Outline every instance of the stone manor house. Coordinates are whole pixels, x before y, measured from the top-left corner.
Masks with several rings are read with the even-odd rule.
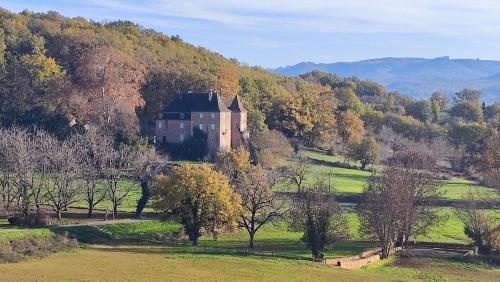
[[[222,151],[230,149],[235,149],[241,146],[246,146],[248,141],[249,135],[247,128],[247,111],[243,106],[239,97],[236,95],[228,108],[217,92],[197,93],[188,92],[181,94],[165,108],[156,121],[155,133],[157,142],[166,143],[180,143],[192,137],[193,133],[193,128],[198,128],[206,134],[208,146],[208,154],[212,155],[218,151]]]

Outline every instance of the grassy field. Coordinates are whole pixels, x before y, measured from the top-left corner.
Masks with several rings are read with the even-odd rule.
[[[94,245],[76,252],[62,253],[55,254],[45,259],[13,264],[0,264],[0,277],[5,281],[151,281],[279,281],[401,281],[401,278],[388,279],[386,275],[374,273],[353,272],[304,261],[298,261],[274,258],[227,256],[204,254],[172,254],[169,250],[159,246],[98,246]]]
[[[4,219],[0,219],[0,237],[10,240],[20,239],[28,237],[51,237],[54,233],[48,228],[18,228],[14,227],[8,223],[8,221]]]
[[[178,238],[182,228],[179,224],[169,221],[149,220],[151,221],[93,226],[56,226],[48,228],[26,229],[12,227],[5,221],[0,221],[0,236],[10,240],[32,236],[50,236],[56,233],[68,232],[85,243],[79,251],[58,253],[42,259],[34,259],[14,264],[0,264],[0,281],[57,281],[61,280],[96,281],[159,281],[177,281],[181,280],[204,281],[354,281],[500,281],[500,271],[490,266],[461,261],[418,259],[407,260],[394,258],[354,271],[340,269],[310,262],[310,252],[301,240],[301,233],[290,230],[285,222],[265,226],[256,235],[256,249],[248,250],[248,235],[244,229],[227,234],[220,234],[216,238],[205,236],[200,239],[198,246],[193,246],[185,240],[172,242],[167,235],[174,235]],[[329,180],[337,193],[350,194],[360,194],[370,173],[360,170],[321,165],[311,165],[312,175],[307,181],[312,182],[318,177]],[[469,243],[463,232],[463,226],[452,208],[438,208],[444,220],[432,228],[426,236],[416,236],[417,241],[452,243]],[[342,204],[346,207],[351,240],[334,244],[326,251],[326,257],[331,258],[354,255],[377,245],[359,234],[359,218],[352,208],[352,204]],[[446,199],[458,201],[471,185],[469,181],[457,178],[447,181],[443,187]],[[138,185],[121,206],[121,211],[134,211],[140,192]],[[313,152],[308,152],[309,157],[328,162],[341,161],[337,158]],[[494,190],[473,184],[473,189],[484,195],[491,195]],[[109,208],[109,203],[102,203],[99,208]],[[277,189],[285,190],[287,186],[280,184]],[[84,207],[84,202],[80,201],[78,205]]]
[[[364,187],[371,172],[354,169],[348,169],[325,165],[311,164],[310,175],[306,180],[306,184],[312,183],[318,179],[323,179],[326,183],[330,183],[332,190],[340,194],[357,194],[362,193]],[[450,200],[460,200],[471,188],[482,197],[498,197],[494,189],[478,185],[468,180],[457,178],[453,178],[444,182],[441,188],[443,194],[443,198]],[[304,155],[314,160],[318,160],[328,162],[338,162],[343,160],[338,156],[330,156],[321,153],[305,150]],[[294,191],[295,187],[289,187],[283,183],[279,183],[273,188],[283,191]],[[356,163],[350,162],[351,165],[356,165]]]
[[[173,253],[167,248],[160,246],[145,246],[141,245],[113,246],[92,245],[74,252],[66,252],[54,254],[47,258],[12,264],[0,264],[0,276],[3,281],[447,281],[500,281],[500,270],[490,266],[443,259],[439,260],[413,259],[409,262],[390,259],[359,270],[347,270],[304,261],[256,256],[246,256],[211,254],[185,254]]]

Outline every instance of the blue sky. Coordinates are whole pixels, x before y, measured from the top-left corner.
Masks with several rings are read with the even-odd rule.
[[[246,1],[226,0],[209,1],[203,0],[155,0],[149,1],[85,0],[0,0],[0,6],[15,12],[26,9],[38,12],[53,10],[70,17],[80,16],[97,21],[107,21],[121,19],[133,21],[147,28],[152,28],[169,35],[179,35],[187,42],[208,48],[230,58],[235,58],[244,63],[269,67],[291,65],[302,61],[323,62],[353,61],[381,57],[427,57],[449,56],[453,58],[475,58],[500,60],[500,1],[494,0],[339,0],[250,0]]]

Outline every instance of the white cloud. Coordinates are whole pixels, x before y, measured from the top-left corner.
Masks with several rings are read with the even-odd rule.
[[[403,33],[407,32],[452,35],[459,35],[496,34],[500,25],[500,1],[492,0],[480,0],[476,1],[456,0],[354,0],[347,1],[327,0],[311,0],[307,1],[287,0],[255,0],[247,1],[225,0],[210,1],[200,0],[155,0],[140,4],[135,1],[93,0],[94,5],[130,12],[135,12],[153,15],[207,21],[220,24],[236,29],[249,29],[283,31],[307,31],[311,30],[329,32],[357,32],[372,33],[376,32]]]

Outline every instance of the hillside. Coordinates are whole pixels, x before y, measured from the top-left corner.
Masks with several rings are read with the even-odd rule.
[[[452,94],[464,88],[471,88],[481,90],[484,95],[483,99],[487,102],[492,102],[500,98],[500,61],[461,59],[451,59],[446,56],[432,59],[414,58],[386,58],[367,60],[355,62],[342,62],[329,64],[305,62],[290,66],[270,70],[278,74],[290,76],[295,76],[316,70],[332,73],[344,77],[354,76],[375,81],[384,85],[391,91],[397,91],[402,94],[412,96],[416,98],[428,98],[434,91],[439,91]]]

